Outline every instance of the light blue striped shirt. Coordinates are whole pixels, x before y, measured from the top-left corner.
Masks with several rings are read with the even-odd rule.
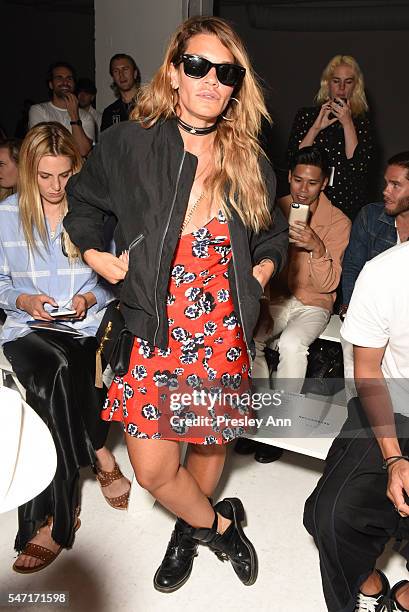
[[[47,223],[50,244],[48,251],[39,238],[35,241],[39,250],[30,250],[25,239],[19,216],[18,198],[16,193],[0,203],[0,307],[6,311],[7,318],[0,332],[0,345],[29,333],[31,329],[25,323],[33,318],[26,312],[16,307],[16,299],[21,294],[45,294],[55,299],[59,306],[68,305],[75,294],[80,293],[92,292],[98,302],[89,309],[85,319],[73,323],[63,322],[78,330],[87,335],[95,335],[103,315],[105,307],[113,298],[113,292],[97,278],[97,274],[79,258],[71,262],[62,252],[61,240],[62,224],[57,227],[54,238],[50,238],[50,231]]]

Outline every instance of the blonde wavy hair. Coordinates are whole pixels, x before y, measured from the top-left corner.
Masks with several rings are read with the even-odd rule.
[[[45,247],[50,246],[40,192],[38,186],[38,165],[43,156],[65,156],[71,160],[73,174],[77,173],[82,167],[82,159],[72,136],[64,126],[56,122],[43,122],[32,128],[27,134],[23,142],[20,153],[18,188],[19,202],[19,211],[23,232],[29,248],[33,250],[38,250],[35,238],[36,231]],[[63,245],[66,253],[70,259],[79,257],[79,250],[74,246],[64,229],[62,235]],[[65,197],[62,203],[63,216],[68,210],[66,198]]]
[[[352,116],[357,116],[369,110],[364,88],[364,77],[357,61],[352,56],[346,55],[335,55],[328,63],[321,75],[320,88],[315,99],[317,104],[321,105],[329,98],[329,83],[333,76],[335,69],[342,65],[347,66],[353,70],[355,74],[356,80],[355,86],[350,101]]]
[[[177,63],[187,48],[190,38],[199,34],[214,35],[233,54],[234,62],[246,68],[246,73],[241,85],[234,90],[232,95],[240,101],[228,105],[223,114],[228,114],[229,121],[219,118],[214,143],[214,170],[205,183],[211,198],[216,201],[220,201],[224,213],[230,217],[230,212],[225,200],[227,186],[229,203],[246,226],[257,232],[271,226],[271,214],[269,210],[266,186],[259,165],[260,156],[264,154],[258,142],[263,116],[268,122],[272,122],[265,105],[263,94],[242,41],[227,22],[217,17],[193,17],[182,23],[170,40],[163,63],[150,82],[139,90],[136,106],[129,117],[139,122],[145,128],[150,128],[160,120],[177,117],[178,110],[170,80],[171,64]]]

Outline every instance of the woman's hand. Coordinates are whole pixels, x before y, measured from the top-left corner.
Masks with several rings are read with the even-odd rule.
[[[128,268],[128,263],[120,258],[106,252],[102,252],[92,249],[90,249],[84,252],[84,261],[98,274],[112,284],[116,284],[125,278]]]
[[[72,299],[72,309],[76,310],[76,315],[71,316],[68,318],[74,318],[80,320],[86,318],[87,311],[89,306],[85,295],[80,294],[76,294]]]
[[[51,297],[44,294],[28,295],[30,294],[20,294],[16,301],[16,307],[28,313],[34,319],[50,321],[54,320],[44,308],[44,304],[48,303],[54,307],[58,308],[58,305],[54,298]]]
[[[312,253],[315,258],[322,257],[325,253],[325,245],[319,237],[309,225],[300,221],[296,221],[291,225],[289,227],[289,237],[296,241],[293,244],[297,247],[302,248]]]
[[[349,100],[344,101],[339,98],[336,98],[337,102],[331,102],[331,107],[332,111],[341,124],[344,132],[345,146],[345,155],[348,160],[354,156],[355,150],[358,144],[358,139],[354,123],[352,117],[350,104]]]
[[[129,267],[129,252],[128,250],[124,250],[119,257],[119,259]]]
[[[352,122],[352,117],[349,99],[345,101],[339,98],[334,98],[334,100],[330,102],[331,111],[336,117],[343,126],[348,123]]]
[[[331,105],[331,101],[327,100],[321,107],[318,115],[314,122],[298,146],[301,148],[313,145],[317,136],[321,131],[334,123],[338,120],[337,117],[329,118],[329,114],[330,114],[332,110]]]
[[[254,266],[252,271],[254,276],[260,284],[263,289],[263,291],[271,277],[274,271],[274,263],[269,259],[264,259],[258,264]]]
[[[321,107],[320,111],[311,129],[316,129],[317,133],[331,125],[339,119],[337,117],[329,118],[330,113],[333,112],[331,100],[326,101]]]

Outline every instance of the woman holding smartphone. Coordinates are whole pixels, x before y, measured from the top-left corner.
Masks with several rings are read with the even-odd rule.
[[[19,508],[19,527],[14,548],[20,553],[13,566],[14,571],[25,574],[40,571],[53,562],[62,549],[72,546],[75,531],[79,526],[79,468],[91,465],[95,467],[105,497],[110,505],[119,509],[126,508],[130,485],[121,473],[112,454],[104,446],[108,425],[99,419],[99,407],[105,396],[104,390],[95,388],[95,355],[97,344],[95,336],[106,305],[112,298],[111,291],[99,283],[97,275],[84,263],[62,227],[62,221],[67,209],[65,186],[70,176],[78,172],[82,165],[81,156],[69,131],[59,123],[39,123],[29,131],[23,142],[20,155],[18,192],[6,199],[0,209],[0,307],[6,311],[7,319],[0,332],[0,343],[18,378],[26,390],[27,402],[47,424],[53,437],[57,453],[57,469],[53,481],[41,494]],[[73,312],[66,324],[68,332],[31,329],[27,322],[33,319],[52,326],[54,320],[48,309],[69,304]],[[32,453],[36,453],[36,440],[32,440]]]
[[[325,192],[330,201],[338,207],[352,220],[362,206],[368,203],[368,187],[370,167],[373,157],[373,144],[372,127],[368,112],[368,106],[365,94],[363,75],[357,62],[353,57],[346,55],[337,55],[328,62],[321,76],[321,85],[316,97],[317,106],[301,108],[296,114],[291,131],[288,148],[288,158],[290,165],[298,149],[315,144],[326,151],[333,172]]]

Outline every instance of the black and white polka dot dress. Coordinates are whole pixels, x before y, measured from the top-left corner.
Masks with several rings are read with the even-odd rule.
[[[345,142],[344,133],[341,123],[338,121],[320,131],[315,140],[314,144],[325,149],[328,156],[330,165],[335,168],[333,186],[325,188],[325,192],[330,201],[339,208],[352,220],[363,206],[369,203],[368,186],[370,169],[374,154],[373,132],[371,122],[367,114],[363,114],[353,118],[358,140],[358,144],[351,159],[347,159],[345,152]],[[289,164],[298,150],[299,145],[318,116],[320,107],[303,107],[296,113],[289,140],[288,151],[288,158]]]

